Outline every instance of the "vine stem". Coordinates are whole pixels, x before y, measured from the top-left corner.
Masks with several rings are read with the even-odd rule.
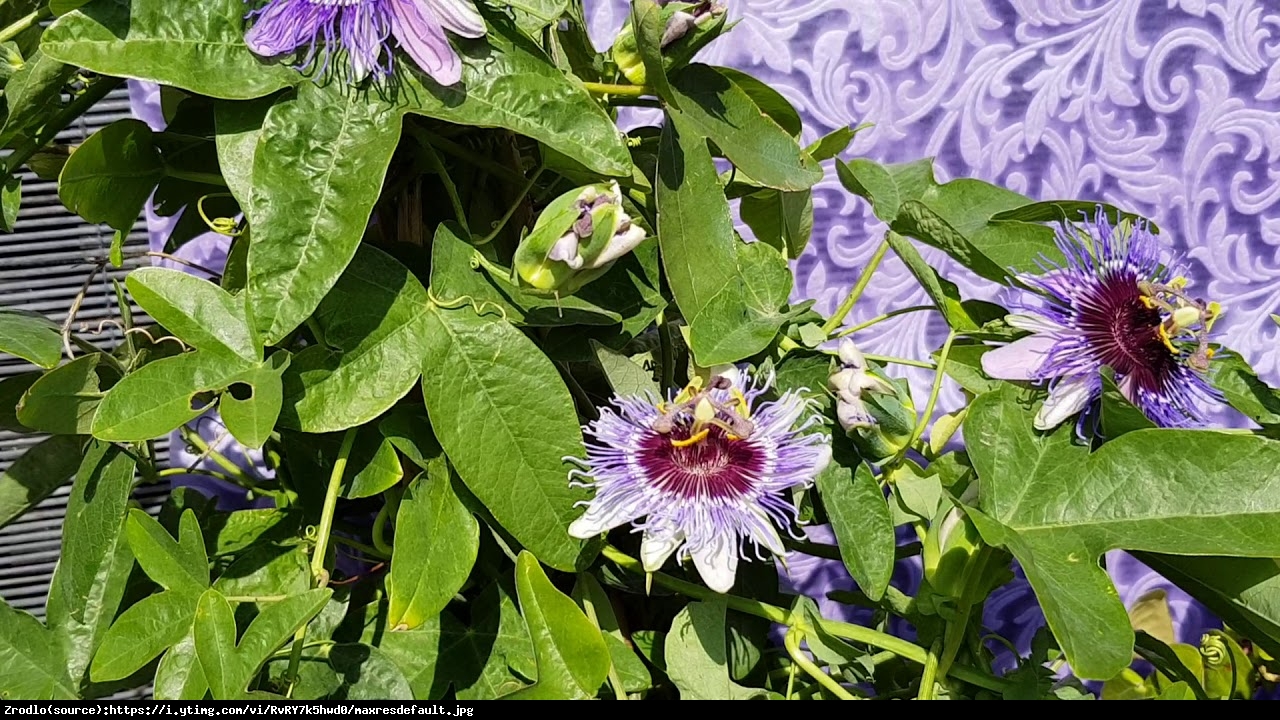
[[[629,97],[640,97],[654,94],[653,90],[646,86],[592,82],[584,82],[583,85],[590,93],[598,95],[611,95]]]
[[[329,537],[333,527],[333,519],[342,481],[356,436],[357,428],[353,427],[347,430],[344,434],[337,458],[332,469],[322,509],[316,544],[311,559],[312,587],[322,588],[328,585],[329,576],[325,566]],[[297,680],[297,675],[308,624],[304,623],[295,634],[286,676],[288,683],[286,698],[290,698]]]
[[[0,31],[0,43],[6,42],[11,40],[43,19],[52,16],[52,11],[47,5],[29,13],[1,30]]]
[[[238,465],[227,458],[215,449],[198,434],[200,433],[185,425],[180,428],[180,432],[184,441],[199,450],[201,457],[206,457],[222,468],[232,482],[236,484],[256,492],[261,492],[255,485],[256,478],[251,477]],[[190,472],[196,468],[188,468],[184,472]]]
[[[661,393],[664,399],[667,392],[675,385],[674,349],[672,332],[666,318],[665,311],[661,311],[657,319],[657,327],[660,345],[662,383],[661,388]]]
[[[934,380],[928,400],[922,417],[918,422],[906,447],[913,446],[922,436],[929,423],[936,406],[945,374],[945,369],[953,342],[956,336],[956,331],[951,329],[941,350]]]
[[[935,686],[938,679],[939,661],[939,654],[941,647],[941,641],[935,640],[928,651],[921,678],[916,700],[936,700]]]
[[[799,641],[803,634],[803,630],[800,626],[796,625],[790,627],[784,638],[784,645],[794,664],[803,670],[831,693],[844,700],[858,700],[834,679],[806,657],[799,646]]]
[[[601,554],[627,571],[651,577],[655,584],[695,599],[704,600],[723,599],[730,609],[788,626],[791,621],[790,613],[783,608],[740,596],[721,594],[707,588],[660,573],[646,573],[641,562],[611,545],[605,545]],[[927,650],[909,641],[862,626],[822,618],[819,624],[823,630],[837,637],[880,648],[920,665],[926,662]],[[965,682],[998,692],[1007,688],[1008,681],[977,669],[963,666],[952,668],[951,675]]]
[[[859,324],[847,328],[836,334],[835,338],[842,338],[857,332],[868,328],[894,317],[917,312],[934,310],[937,308],[932,305],[921,305],[897,309],[881,315]]]
[[[984,575],[991,552],[989,548],[983,547],[966,570],[962,586],[961,596],[957,608],[957,620],[947,625],[944,635],[942,653],[939,666],[938,681],[945,681],[962,643],[976,600],[977,584]]]
[[[877,248],[849,295],[833,315],[829,317],[822,329],[827,336],[840,327],[865,290],[874,274],[890,247],[887,236]]]
[[[486,245],[493,241],[503,230],[509,222],[512,216],[524,201],[545,169],[545,165],[540,165],[530,178],[528,178],[515,200],[505,213],[493,227],[492,231],[475,243],[477,245]]]
[[[203,184],[223,187],[227,187],[226,180],[221,174],[195,171],[189,171],[165,165],[165,171],[166,175],[171,178]]]
[[[14,149],[13,153],[5,160],[5,170],[11,174],[70,124],[119,85],[124,82],[124,78],[102,77],[85,88],[83,92],[44,125],[37,134],[24,144]]]
[[[864,353],[866,359],[881,363],[896,364],[927,369],[934,369],[935,365],[929,362],[897,357],[877,355]]]

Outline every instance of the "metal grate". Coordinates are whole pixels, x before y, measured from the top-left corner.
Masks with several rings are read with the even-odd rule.
[[[41,180],[29,172],[22,174],[23,202],[14,233],[0,236],[0,306],[36,311],[57,322],[63,322],[74,299],[97,263],[109,253],[113,232],[107,228],[88,224],[64,208],[57,196],[56,182]],[[0,530],[0,597],[11,605],[42,618],[52,572],[59,555],[63,519],[70,487],[65,485],[12,524]],[[83,337],[104,350],[113,348],[122,340],[120,331],[108,324],[95,334],[102,320],[118,317],[112,279],[122,281],[129,270],[150,263],[147,257],[128,259],[122,268],[110,268],[94,277],[76,317],[74,328],[86,327]],[[109,94],[72,126],[58,136],[58,142],[78,144],[103,126],[131,116],[128,92],[123,86]],[[0,471],[5,469],[44,436],[17,434],[0,430]],[[134,497],[153,514],[169,494],[167,483],[140,487]],[[125,245],[126,255],[150,249],[144,221],[134,225]],[[6,356],[0,359],[0,379],[37,369],[25,362]],[[156,442],[157,457],[163,465],[168,459],[168,441],[163,439]],[[145,317],[135,308],[135,317],[145,321]]]

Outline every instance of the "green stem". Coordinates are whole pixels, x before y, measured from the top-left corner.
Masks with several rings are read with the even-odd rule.
[[[799,640],[804,631],[798,626],[791,626],[784,638],[784,645],[794,664],[803,670],[830,692],[840,699],[847,700],[854,700],[858,699],[841,686],[838,682],[806,657],[799,647]]]
[[[628,699],[615,665],[611,662],[607,675],[609,683],[613,690],[617,700],[624,700]],[[592,594],[588,592],[583,594],[582,600],[585,613],[590,621],[597,630],[603,633],[595,607]]]
[[[936,366],[930,362],[890,356],[877,355],[864,353],[866,359],[885,364],[896,364],[928,369],[932,369]]]
[[[379,550],[374,546],[340,535],[332,535],[331,540],[336,544],[343,545],[359,551],[371,557],[384,561],[392,559],[389,551],[385,553]]]
[[[108,77],[104,76],[92,83],[57,114],[42,126],[39,132],[27,142],[15,148],[13,152],[5,161],[4,168],[11,174],[30,159],[33,155],[55,138],[58,134],[119,85],[124,82],[123,78]]]
[[[912,447],[922,436],[930,421],[936,406],[945,374],[945,370],[951,348],[956,335],[955,331],[951,330],[948,335],[940,354],[930,395],[921,418],[918,422],[906,447]]]
[[[474,152],[460,144],[434,134],[414,124],[406,123],[406,129],[420,144],[428,145],[445,153],[463,160],[471,165],[512,182],[524,182],[526,178],[522,174],[487,157]]]
[[[925,305],[923,306],[913,306],[894,310],[876,317],[864,322],[845,329],[838,333],[835,337],[840,338],[850,335],[861,330],[866,329],[891,318],[916,312],[936,310],[936,307],[931,305]]]
[[[248,474],[245,469],[230,460],[208,444],[198,432],[188,426],[184,425],[179,429],[184,441],[198,450],[200,456],[208,458],[224,470],[232,482],[245,488],[266,494],[271,493],[257,489],[256,484],[260,479]]]
[[[388,493],[383,506],[380,510],[374,522],[372,533],[373,546],[378,552],[390,557],[393,551],[391,544],[387,542],[385,535],[388,521],[398,508],[399,502],[399,496]]]
[[[322,509],[316,544],[312,555],[310,567],[313,587],[320,588],[327,586],[329,579],[325,564],[329,538],[333,525],[333,518],[342,481],[356,436],[357,428],[352,427],[344,434],[337,458],[332,469]],[[304,623],[295,634],[288,668],[285,677],[289,679],[285,696],[290,698],[295,685],[308,623]]]
[[[917,700],[936,700],[935,688],[938,672],[940,645],[940,641],[935,640],[928,651],[921,678],[917,696]]]
[[[590,93],[598,95],[609,95],[631,97],[640,97],[648,95],[654,95],[654,91],[650,88],[646,86],[629,85],[593,82],[584,82],[583,85]]]
[[[983,578],[992,551],[984,546],[966,569],[962,584],[961,596],[956,609],[956,621],[947,624],[943,640],[943,648],[939,669],[939,681],[944,682],[962,644],[975,603],[980,590],[978,584]]]
[[[420,142],[419,147],[427,162],[441,179],[454,211],[457,220],[468,236],[471,234],[466,213],[456,187],[441,158],[431,145]]]
[[[223,187],[227,187],[227,183],[222,175],[218,173],[213,173],[183,170],[166,165],[165,172],[167,176],[176,179]]]
[[[231,476],[215,471],[198,468],[193,469],[181,468],[167,468],[157,472],[157,477],[165,477],[190,474],[211,477],[226,482],[237,485],[241,485],[241,483]]]
[[[516,198],[511,205],[489,233],[483,238],[475,243],[477,245],[485,245],[493,241],[504,229],[514,213],[520,206],[546,167],[541,164],[534,173],[526,182]]]
[[[51,17],[53,13],[49,7],[45,6],[29,13],[25,16],[17,20],[8,26],[0,30],[0,43],[6,42],[13,39],[24,31],[28,29],[44,18]]]
[[[608,104],[612,106],[627,106],[651,108],[662,108],[663,106],[660,100],[652,98],[646,98],[623,96],[613,96],[608,99]]]
[[[674,387],[675,367],[675,357],[673,339],[671,329],[667,321],[665,311],[659,313],[657,320],[657,327],[660,344],[661,362],[661,372],[662,384],[660,390],[662,394]]]
[[[828,336],[843,324],[845,319],[867,287],[874,273],[890,248],[887,237],[877,248],[849,295],[833,315],[829,318],[822,328],[824,332]]]
[[[695,599],[704,600],[723,599],[730,609],[781,624],[790,624],[790,614],[782,608],[751,599],[717,593],[708,588],[681,580],[662,573],[646,573],[641,562],[609,544],[602,549],[602,555],[624,569],[640,575],[649,574],[655,584]],[[823,629],[835,636],[887,650],[905,659],[923,665],[928,651],[910,642],[869,628],[823,618],[820,624]],[[961,666],[953,669],[952,676],[974,685],[999,692],[1007,686],[1007,681],[976,669]]]

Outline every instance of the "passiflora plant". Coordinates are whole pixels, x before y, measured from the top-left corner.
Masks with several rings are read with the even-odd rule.
[[[0,524],[12,521],[71,478],[62,552],[42,621],[0,603],[0,697],[33,699],[95,697],[151,683],[157,698],[958,698],[1079,698],[1094,679],[1108,697],[1245,698],[1277,671],[1280,626],[1280,397],[1210,334],[1224,309],[1193,294],[1152,223],[1105,204],[1067,199],[1042,202],[972,179],[936,183],[929,160],[889,166],[847,157],[855,127],[806,143],[797,110],[767,84],[735,70],[695,62],[696,51],[731,31],[719,3],[638,1],[610,51],[599,53],[587,38],[581,3],[565,0],[185,0],[2,2],[6,227],[21,205],[20,168],[57,178],[60,199],[83,218],[118,230],[110,264],[149,197],[162,215],[182,214],[167,251],[210,229],[231,239],[225,270],[138,268],[117,289],[123,344],[104,352],[73,322],[0,311],[0,348],[42,369],[0,382],[0,425],[47,436],[0,477]],[[805,251],[824,167],[888,225],[884,240],[834,315],[794,302],[789,262]],[[934,311],[951,331],[931,358],[882,358],[857,348],[846,319],[890,249],[926,290]],[[1227,621],[1198,646],[1180,645],[1122,605],[1099,559],[1116,547],[1136,552]],[[1014,672],[996,675],[981,608],[1017,560],[1049,622]],[[798,553],[841,560],[859,588],[831,598],[871,609],[862,626],[823,617],[815,601],[779,594],[778,569]],[[161,84],[166,130],[122,119],[73,148],[57,144],[57,134],[128,77]],[[207,474],[257,501],[229,508],[185,486],[173,491],[157,518],[130,505],[133,488],[181,474]],[[1010,308],[964,298],[924,260],[913,240],[940,250],[980,277],[1009,286]],[[208,466],[159,468],[152,442],[177,431]],[[210,445],[209,426],[264,454],[265,469],[240,467]],[[889,584],[896,562],[919,555],[925,579],[915,596]],[[1256,429],[1212,430],[1203,418],[1217,404],[1240,410]],[[661,110],[659,124],[620,132],[616,114],[630,105]],[[932,386],[914,388],[885,367],[902,362],[933,369]],[[946,376],[964,388],[967,406],[935,418]],[[829,523],[837,545],[810,543],[801,527]],[[1136,653],[1156,668],[1145,676],[1129,667]],[[738,236],[735,210],[755,241]]]

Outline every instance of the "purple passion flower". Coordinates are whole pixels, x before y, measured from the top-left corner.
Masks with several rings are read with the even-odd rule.
[[[1035,292],[1023,292],[1006,322],[1032,334],[982,355],[983,370],[994,378],[1048,383],[1049,395],[1035,418],[1035,428],[1045,431],[1094,406],[1102,393],[1101,367],[1111,367],[1121,393],[1159,427],[1187,427],[1204,424],[1201,401],[1217,401],[1218,395],[1205,377],[1213,354],[1207,336],[1222,311],[1218,304],[1187,295],[1187,280],[1160,263],[1160,245],[1144,221],[1112,227],[1099,207],[1095,221],[1060,225],[1056,231],[1056,244],[1066,259],[1064,265],[1042,262],[1044,274],[1020,276],[1021,282]],[[1085,435],[1085,412],[1076,427]]]
[[[347,51],[353,80],[358,82],[372,74],[377,78],[388,77],[393,71],[392,39],[409,54],[419,68],[441,85],[453,85],[461,79],[461,61],[445,34],[447,30],[464,37],[481,37],[487,28],[471,0],[270,0],[265,6],[248,14],[255,22],[244,38],[252,52],[265,57],[275,57],[292,53],[306,46],[306,53],[299,67],[311,67],[319,57],[321,71],[339,46]]]
[[[747,544],[766,547],[777,556],[786,553],[774,523],[791,530],[797,513],[786,489],[809,485],[831,460],[831,449],[827,435],[814,431],[822,422],[820,414],[796,391],[788,391],[775,401],[761,402],[770,382],[756,383],[735,369],[712,378],[706,390],[698,380],[665,403],[653,395],[615,397],[611,407],[602,407],[599,419],[585,427],[587,459],[569,475],[572,485],[596,488],[585,514],[570,525],[569,534],[586,540],[630,521],[643,535],[640,555],[646,571],[657,571],[675,551],[680,559],[690,558],[709,588],[727,593],[734,584],[737,566]]]

